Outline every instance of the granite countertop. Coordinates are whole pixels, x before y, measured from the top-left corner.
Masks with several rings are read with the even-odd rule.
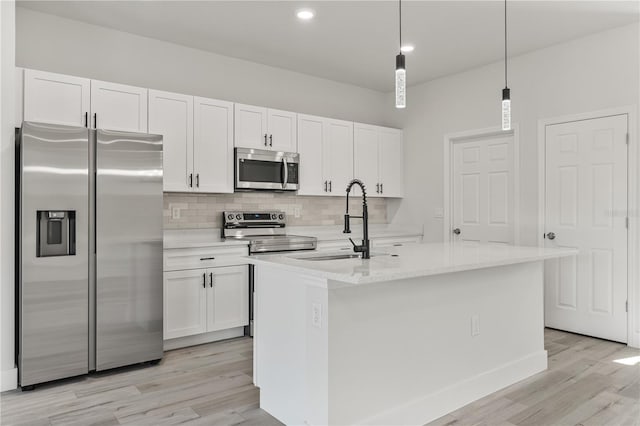
[[[372,258],[367,260],[358,258],[324,261],[304,260],[309,257],[330,254],[326,252],[276,254],[251,257],[248,261],[258,266],[263,265],[279,268],[325,279],[353,285],[388,281],[457,272],[536,261],[574,255],[579,251],[572,249],[562,249],[535,247],[454,244],[450,243],[413,243],[398,247],[391,247],[372,251]],[[343,251],[335,254],[345,254]]]

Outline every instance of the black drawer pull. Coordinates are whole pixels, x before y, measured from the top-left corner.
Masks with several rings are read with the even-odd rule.
[[[216,258],[214,257],[203,257],[205,258],[200,258],[201,261],[209,260],[213,260]]]

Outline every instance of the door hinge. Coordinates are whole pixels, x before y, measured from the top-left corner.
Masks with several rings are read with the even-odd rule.
[[[629,229],[629,217],[626,217],[625,219],[625,223],[626,229]]]
[[[630,137],[629,133],[627,133],[626,136],[626,144],[629,145]]]
[[[629,300],[625,301],[625,311],[628,312],[628,301]]]

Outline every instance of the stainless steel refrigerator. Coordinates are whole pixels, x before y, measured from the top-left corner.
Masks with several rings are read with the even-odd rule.
[[[23,389],[44,382],[137,363],[158,361],[163,355],[162,216],[162,136],[24,122],[19,134],[17,150],[18,238],[17,286],[18,290],[18,351],[19,381]]]

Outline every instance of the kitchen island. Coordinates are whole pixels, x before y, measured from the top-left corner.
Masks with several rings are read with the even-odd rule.
[[[254,383],[260,388],[260,407],[286,424],[331,425],[361,424],[402,425],[424,424],[486,395],[546,369],[547,359],[543,338],[543,260],[577,254],[574,250],[529,247],[441,244],[411,244],[372,253],[371,259],[350,258],[350,252],[316,252],[252,257],[250,261],[255,265]]]

